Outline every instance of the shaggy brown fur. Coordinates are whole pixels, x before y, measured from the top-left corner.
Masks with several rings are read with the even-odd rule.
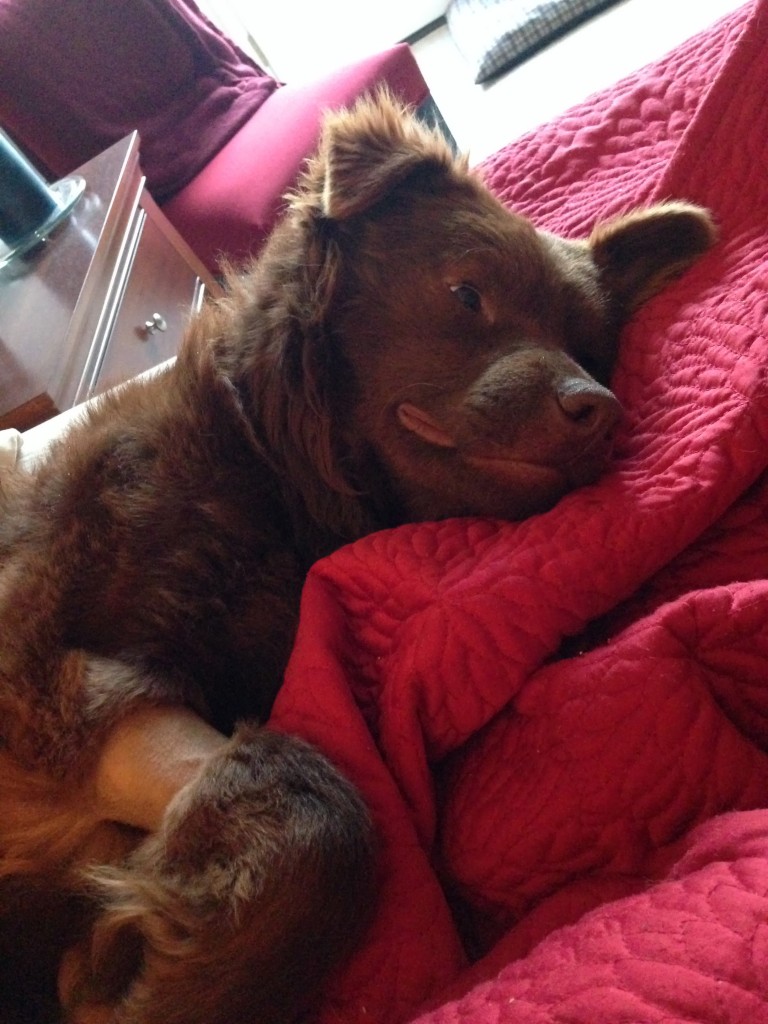
[[[328,117],[321,145],[262,258],[192,324],[176,364],[154,379],[135,382],[106,397],[58,444],[35,474],[6,482],[0,521],[0,724],[0,906],[7,967],[22,924],[41,928],[56,907],[71,924],[60,992],[71,1021],[288,1024],[317,1001],[319,985],[358,939],[374,896],[374,845],[366,808],[336,768],[304,743],[240,721],[267,718],[294,638],[300,587],[312,561],[368,531],[409,520],[472,513],[519,518],[549,507],[571,488],[595,480],[605,467],[620,409],[607,387],[620,327],[635,307],[710,245],[714,231],[706,213],[681,203],[657,207],[602,225],[587,242],[558,240],[505,209],[439,138],[421,129],[386,97]],[[26,1020],[22,978],[6,979],[7,1019]]]

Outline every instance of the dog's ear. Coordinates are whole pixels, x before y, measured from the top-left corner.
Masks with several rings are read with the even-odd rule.
[[[318,153],[311,165],[307,178],[311,181],[321,215],[331,220],[342,220],[363,212],[381,200],[394,188],[416,173],[433,172],[451,173],[455,168],[465,170],[466,160],[457,156],[441,135],[418,122],[411,112],[384,90],[359,101],[352,109],[326,114]]]
[[[337,244],[312,212],[295,211],[298,215],[285,217],[247,274],[230,268],[226,277],[226,299],[210,305],[191,322],[183,352],[184,361],[195,360],[195,379],[205,376],[207,391],[218,393],[221,406],[240,418],[240,428],[280,480],[288,510],[296,510],[296,522],[307,535],[306,544],[311,547],[309,520],[323,527],[317,535],[326,538],[329,529],[345,539],[365,533],[367,522],[354,481],[348,477],[345,460],[346,448],[339,433],[338,393],[347,371],[329,324],[338,286],[341,258]]]
[[[628,316],[643,303],[686,269],[713,244],[716,238],[716,229],[710,214],[702,208],[682,202],[671,202],[640,210],[598,225],[593,232],[588,242],[594,262],[599,271],[601,281],[615,301],[622,317]]]

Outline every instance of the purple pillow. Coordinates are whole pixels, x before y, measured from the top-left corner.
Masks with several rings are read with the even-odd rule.
[[[59,178],[137,128],[141,139],[141,165],[154,198],[160,202],[172,196],[195,176],[280,85],[207,20],[191,0],[123,0],[119,3],[72,0],[57,4],[46,0],[0,0],[0,122],[52,177]]]

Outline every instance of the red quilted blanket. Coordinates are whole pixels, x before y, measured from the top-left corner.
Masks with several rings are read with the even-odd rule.
[[[299,638],[273,722],[311,738],[339,761],[364,790],[381,836],[381,898],[367,943],[335,984],[321,1015],[324,1024],[394,1024],[418,1018],[421,1024],[597,1024],[768,1023],[768,482],[768,245],[768,0],[756,0],[665,58],[498,153],[483,166],[489,182],[504,200],[553,230],[577,236],[597,218],[649,200],[680,196],[710,206],[719,221],[722,241],[686,277],[651,302],[627,329],[615,386],[628,412],[615,469],[597,485],[571,495],[550,512],[518,525],[462,519],[373,535],[317,565],[306,584]]]

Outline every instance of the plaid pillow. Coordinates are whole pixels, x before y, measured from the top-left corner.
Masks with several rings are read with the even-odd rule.
[[[537,3],[533,0],[451,0],[446,12],[446,20],[454,42],[475,70],[475,82],[480,83],[522,61],[547,44],[593,15],[617,2],[617,0],[543,0]]]

